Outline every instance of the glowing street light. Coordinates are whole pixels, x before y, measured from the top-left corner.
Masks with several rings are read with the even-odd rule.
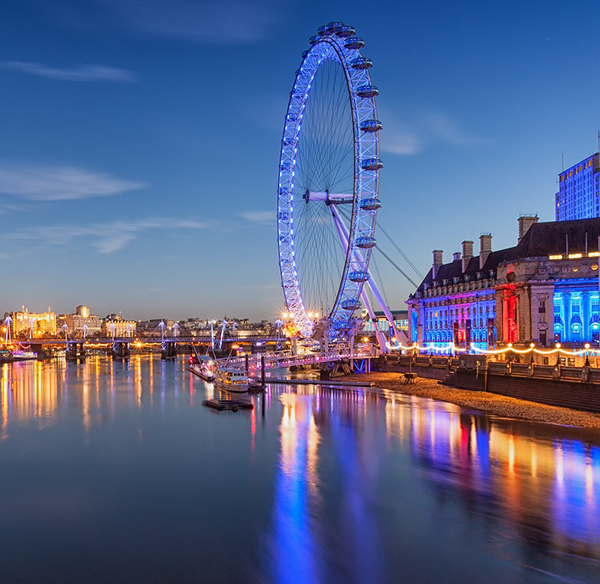
[[[589,354],[590,344],[586,342],[584,346],[586,350],[586,355],[585,366],[588,367],[590,366],[589,358]]]

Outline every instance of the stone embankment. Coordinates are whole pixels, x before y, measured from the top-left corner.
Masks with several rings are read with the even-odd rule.
[[[485,411],[502,417],[517,418],[580,427],[600,429],[600,414],[596,414],[531,402],[486,392],[456,389],[439,384],[437,380],[422,378],[417,378],[414,384],[404,384],[404,375],[399,373],[385,372],[373,372],[362,374],[356,374],[346,377],[355,381],[371,381],[377,387],[416,396],[432,398],[452,403],[461,406]]]

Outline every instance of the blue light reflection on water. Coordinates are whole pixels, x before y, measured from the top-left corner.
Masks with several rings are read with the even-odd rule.
[[[393,394],[274,385],[264,396],[254,396],[254,411],[217,414],[201,406],[202,399],[213,396],[214,388],[188,376],[183,359],[171,364],[147,357],[135,357],[127,364],[94,357],[84,363],[23,363],[1,368],[0,391],[0,571],[11,581],[26,578],[28,582],[76,580],[85,574],[88,581],[196,581],[305,583],[332,582],[461,582],[468,578],[477,582],[596,582],[600,567],[600,433],[497,418],[436,401]]]

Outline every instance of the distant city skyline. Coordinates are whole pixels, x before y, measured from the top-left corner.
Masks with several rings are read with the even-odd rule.
[[[99,315],[121,312],[130,319],[240,316],[255,321],[276,318],[283,305],[278,266],[275,224],[277,165],[287,99],[301,55],[318,26],[337,19],[353,25],[366,44],[363,54],[373,60],[372,79],[380,89],[381,155],[385,166],[381,173],[379,221],[423,274],[430,269],[432,249],[443,249],[448,259],[464,240],[477,240],[481,233],[491,232],[493,250],[516,245],[518,215],[536,213],[542,221],[553,221],[558,173],[574,164],[598,150],[600,77],[596,73],[596,35],[600,6],[582,2],[487,3],[426,1],[417,5],[383,1],[371,10],[357,2],[334,3],[224,0],[218,3],[156,0],[150,7],[138,0],[116,4],[108,0],[57,1],[25,0],[5,7],[0,25],[0,83],[2,90],[0,157],[0,309],[69,312],[84,303]],[[412,286],[379,257],[373,271],[383,279],[383,290],[392,309],[403,309]],[[421,280],[379,235],[380,245],[415,280]]]

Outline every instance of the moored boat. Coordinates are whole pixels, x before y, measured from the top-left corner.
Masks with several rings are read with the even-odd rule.
[[[16,361],[35,360],[38,356],[37,352],[18,350],[12,350],[4,349],[0,351],[0,363],[8,363]]]
[[[12,356],[14,361],[33,360],[37,359],[37,354],[36,352],[20,350],[12,350]]]
[[[197,355],[190,359],[189,371],[200,377],[208,382],[213,382],[215,379],[215,375],[216,365],[215,360],[206,355]]]
[[[230,392],[243,393],[248,391],[248,377],[245,371],[231,366],[221,365],[219,364],[216,369],[214,383],[219,388]]]

